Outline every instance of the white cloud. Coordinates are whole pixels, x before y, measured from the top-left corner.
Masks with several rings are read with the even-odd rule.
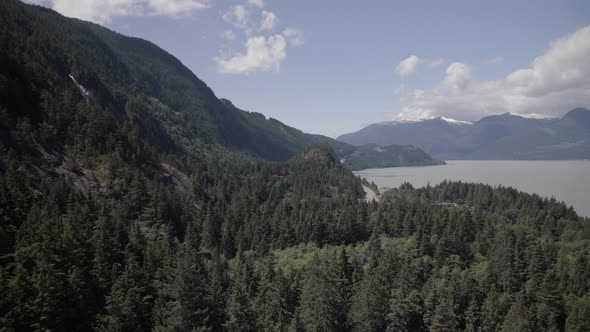
[[[223,20],[244,32],[247,38],[245,44],[246,50],[236,54],[222,54],[214,58],[217,65],[218,72],[224,74],[248,74],[259,71],[266,72],[273,71],[278,73],[282,61],[287,58],[287,46],[298,46],[304,43],[302,31],[292,28],[286,28],[281,32],[270,36],[263,33],[275,29],[279,20],[273,12],[261,9],[264,5],[263,1],[250,0],[244,5],[233,5],[223,16]],[[222,34],[223,39],[230,40],[235,39],[236,35],[227,31]],[[260,22],[258,26],[251,17],[255,17],[259,12]],[[256,36],[255,31],[259,32]]]
[[[109,22],[113,17],[122,16],[169,16],[173,17],[189,15],[196,11],[209,7],[209,0],[28,0],[31,2],[49,7],[59,12],[64,15],[103,24]]]
[[[277,16],[272,12],[264,10],[265,11],[262,11],[261,17],[260,30],[272,30],[275,26],[278,20]]]
[[[486,64],[499,64],[503,63],[504,59],[504,58],[500,56],[496,56],[496,57],[489,59],[484,60],[483,63]]]
[[[238,28],[245,30],[249,30],[249,17],[250,13],[246,7],[242,5],[234,5],[222,16],[223,20],[229,23]]]
[[[420,65],[427,64],[433,68],[438,66],[444,63],[443,59],[439,58],[431,60],[421,58],[415,55],[411,55],[403,60],[396,66],[395,70],[401,77],[414,75]]]
[[[437,67],[443,64],[444,62],[445,61],[441,58],[436,58],[438,59],[431,60],[429,64],[432,68]]]
[[[225,13],[224,13],[222,17],[224,21],[245,32],[248,36],[252,35],[255,30],[268,31],[273,29],[278,22],[278,18],[272,11],[262,10],[260,14],[260,22],[258,26],[250,18],[257,12],[251,12],[253,9],[244,5],[234,5]]]
[[[180,15],[184,16],[196,10],[204,9],[209,7],[209,1],[191,0],[147,0],[147,7],[148,9],[146,13],[149,15],[160,16],[176,16]]]
[[[228,59],[221,57],[215,59],[217,63],[219,72],[229,74],[248,74],[257,71],[279,71],[281,61],[286,58],[286,53],[287,41],[283,35],[279,34],[270,37],[256,36],[248,38],[246,45],[247,50],[245,54],[238,54]]]
[[[425,62],[424,60],[415,55],[411,55],[405,59],[400,62],[397,66],[395,70],[400,76],[409,76],[414,74],[415,73],[418,66],[419,65]]]
[[[424,90],[420,93],[413,93],[403,86],[395,92],[406,104],[397,118],[414,119],[435,116],[445,116],[465,120],[477,120],[483,116],[507,112],[528,116],[543,114],[547,116],[559,116],[571,109],[579,106],[586,107],[590,105],[590,46],[590,26],[586,26],[569,35],[552,42],[548,50],[533,60],[529,68],[517,70],[499,80],[477,80],[472,77],[470,66],[462,63],[452,63],[447,69],[444,79],[433,87]]]
[[[51,4],[51,0],[21,0],[24,2],[29,4],[45,6],[50,6]]]
[[[471,70],[470,66],[459,62],[455,62],[448,66],[446,71],[446,75],[444,79],[443,84],[447,87],[454,90],[459,91],[463,89],[472,79]]]
[[[299,46],[304,44],[304,41],[303,34],[300,30],[292,28],[286,28],[282,33],[289,42],[291,44],[295,46]]]
[[[262,0],[248,0],[248,4],[255,6],[259,8],[263,8],[264,6],[264,1]]]

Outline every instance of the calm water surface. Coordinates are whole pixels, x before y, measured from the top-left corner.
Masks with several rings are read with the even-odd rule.
[[[418,167],[403,167],[376,169],[370,169],[354,172],[356,174],[375,182],[379,187],[385,187],[394,188],[406,181],[411,183],[415,187],[422,187],[428,183],[435,185],[446,179],[458,181],[483,183],[496,186],[497,185],[510,186],[523,191],[549,197],[553,196],[557,199],[573,206],[579,215],[590,216],[590,160],[560,161],[490,161],[452,160],[447,161],[447,165]]]

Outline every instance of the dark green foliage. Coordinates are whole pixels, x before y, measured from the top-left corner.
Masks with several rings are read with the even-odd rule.
[[[287,162],[278,163],[252,158],[251,154],[273,153],[243,131],[255,120],[237,119],[206,87],[179,62],[150,43],[117,35],[99,26],[59,17],[51,11],[5,0],[0,3],[0,97],[0,330],[5,331],[217,331],[228,330],[251,331],[372,331],[411,331],[588,330],[590,313],[589,276],[590,222],[561,203],[511,189],[452,182],[416,190],[408,184],[383,194],[381,202],[364,203],[361,181],[339,163],[339,152],[326,144],[314,145]],[[93,93],[83,96],[69,74]]]
[[[406,166],[425,165],[437,165],[444,164],[444,161],[434,159],[422,150],[412,145],[402,146],[404,145],[391,145],[382,147],[375,144],[367,144],[360,146],[352,153],[343,157],[346,166],[353,170],[358,170],[372,168],[380,168]]]
[[[459,329],[492,331],[505,330],[583,330],[587,325],[588,299],[588,240],[585,230],[589,220],[579,218],[562,204],[509,189],[450,182],[423,189],[404,188],[387,191],[379,204],[360,203],[359,183],[353,175],[327,158],[298,158],[287,164],[271,164],[229,154],[207,161],[198,175],[190,175],[191,186],[200,188],[191,194],[151,169],[108,161],[104,164],[118,174],[129,174],[124,184],[109,184],[100,177],[101,192],[77,187],[81,178],[48,176],[40,182],[14,181],[15,168],[26,172],[28,166],[9,153],[2,158],[0,183],[7,188],[3,205],[7,235],[6,250],[15,254],[3,255],[0,288],[5,295],[0,302],[2,325],[16,329],[91,330],[253,330],[331,330],[450,331]],[[313,257],[301,264],[297,259],[285,258],[284,253],[311,241],[326,248],[313,250]],[[224,237],[232,238],[232,250],[225,249]],[[567,231],[569,240],[560,240]],[[182,166],[191,174],[192,166]]]
[[[302,283],[301,292],[300,305],[297,311],[297,316],[296,321],[299,328],[308,331],[332,331],[345,330],[347,326],[346,317],[346,313],[348,309],[350,297],[349,283],[344,268],[336,258],[336,253],[331,253],[326,260],[322,259],[316,254],[313,258],[306,272],[306,276]]]
[[[257,151],[257,154],[271,160],[284,161],[304,150],[305,147],[322,143],[327,143],[347,168],[354,170],[370,168],[418,165],[436,165],[444,162],[433,159],[423,151],[411,145],[406,146],[396,145],[381,147],[373,144],[356,147],[346,143],[321,135],[306,134],[299,130],[288,126],[273,118],[266,119],[264,115],[257,113],[244,111],[237,108],[228,99],[220,99],[224,104],[238,116],[246,129],[242,132],[243,140],[254,145],[253,150]]]

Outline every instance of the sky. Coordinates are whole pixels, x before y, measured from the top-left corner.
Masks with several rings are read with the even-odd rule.
[[[529,117],[558,117],[575,107],[590,107],[590,0],[505,0],[485,1],[459,0],[433,1],[258,0],[27,0],[56,10],[64,15],[99,23],[123,34],[143,38],[153,42],[178,58],[221,97],[229,99],[239,108],[264,114],[307,132],[336,137],[375,122],[404,119],[409,120],[441,116],[470,121],[489,115],[509,112]]]

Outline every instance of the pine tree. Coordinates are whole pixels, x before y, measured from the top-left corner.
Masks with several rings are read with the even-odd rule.
[[[480,330],[481,326],[481,314],[479,305],[475,299],[471,299],[468,306],[467,310],[465,313],[465,320],[466,324],[465,329],[466,332],[475,332]]]
[[[281,271],[276,271],[274,257],[271,253],[268,257],[263,260],[259,266],[258,290],[253,306],[256,313],[258,330],[267,331],[283,331],[287,329],[291,317],[288,311],[288,287],[285,279]]]
[[[587,253],[583,253],[578,255],[575,262],[573,269],[573,277],[571,283],[571,293],[578,296],[582,296],[586,294],[590,291],[590,261]]]
[[[202,230],[202,245],[206,248],[211,248],[209,249],[217,248],[219,244],[220,234],[220,226],[216,211],[210,206],[212,205],[207,205],[206,213],[203,219],[202,217],[203,224],[201,228]]]
[[[174,282],[174,294],[179,304],[180,320],[180,330],[187,331],[189,330],[196,331],[206,330],[209,323],[209,311],[208,282],[205,268],[200,255],[188,245],[184,248],[179,260],[176,274],[177,278]]]
[[[590,331],[590,295],[586,295],[582,297],[574,297],[569,299],[568,303],[567,318],[565,328],[566,331],[581,331],[585,332]]]
[[[227,331],[256,331],[256,317],[251,300],[255,295],[254,282],[255,282],[251,264],[243,255],[240,251],[235,259],[235,264],[232,269],[228,294],[228,300],[226,308],[227,312],[227,319],[224,326]]]
[[[93,273],[97,280],[99,286],[104,292],[112,287],[113,277],[113,265],[116,261],[117,252],[116,254],[117,244],[115,243],[116,237],[112,225],[104,216],[100,216],[95,223],[93,231],[92,242],[94,254],[93,261]]]
[[[339,287],[337,271],[333,268],[329,267],[327,262],[323,262],[317,254],[315,254],[306,273],[306,279],[303,281],[300,300],[300,305],[297,312],[297,320],[301,322],[302,328],[307,331],[343,330],[346,322],[342,320],[342,312],[345,302],[342,291]]]
[[[511,331],[517,331],[530,332],[534,331],[534,327],[531,323],[529,313],[527,308],[527,304],[524,298],[524,294],[519,293],[507,314],[502,325],[502,331],[508,332]]]
[[[387,330],[389,332],[404,331],[415,331],[424,330],[424,324],[422,318],[422,313],[423,307],[421,296],[417,290],[412,290],[405,297],[400,289],[395,289],[390,300],[389,309],[387,316],[388,323]]]
[[[432,320],[431,324],[429,327],[429,331],[434,332],[449,332],[458,330],[459,325],[457,316],[454,311],[454,305],[451,298],[450,300],[448,297],[444,297],[436,307]]]
[[[224,256],[220,255],[218,251],[214,251],[211,261],[209,262],[208,269],[209,282],[208,289],[209,307],[209,323],[213,331],[222,331],[226,318],[226,301],[229,284],[229,276],[227,275],[229,268]]]
[[[380,269],[379,263],[383,253],[378,235],[374,232],[368,244],[368,266],[360,283],[354,287],[351,307],[348,319],[351,327],[353,331],[379,331],[384,329],[388,303],[386,286],[383,273]]]
[[[125,269],[121,275],[116,279],[106,300],[106,314],[101,315],[98,320],[97,327],[97,331],[111,331],[115,330],[136,331],[150,330],[152,320],[150,316],[151,306],[150,298],[147,293],[147,288],[137,260],[132,253],[127,259]]]
[[[564,309],[562,297],[558,289],[559,281],[553,270],[548,271],[543,280],[541,287],[537,293],[536,306],[536,320],[537,329],[548,331],[560,331],[564,329]]]

